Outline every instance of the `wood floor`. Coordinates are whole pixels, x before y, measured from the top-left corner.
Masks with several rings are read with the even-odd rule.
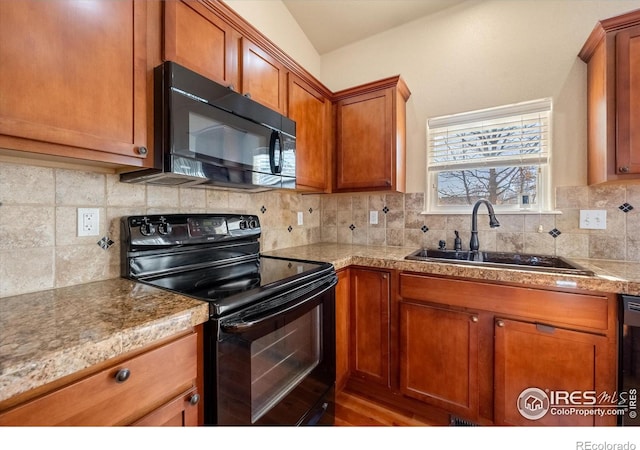
[[[336,394],[335,426],[427,426],[431,425],[427,419],[417,417],[413,414],[405,411],[389,409],[388,407],[375,403],[363,397],[343,391]]]

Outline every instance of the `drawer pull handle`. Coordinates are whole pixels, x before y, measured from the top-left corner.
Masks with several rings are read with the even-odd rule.
[[[125,369],[121,369],[115,374],[115,379],[117,383],[122,383],[126,381],[130,378],[131,373],[129,369],[123,368]]]
[[[189,398],[189,401],[190,405],[194,406],[198,404],[200,400],[200,395],[196,393]]]

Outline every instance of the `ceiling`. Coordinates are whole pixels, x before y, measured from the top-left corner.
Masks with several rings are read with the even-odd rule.
[[[427,15],[434,13],[461,3],[466,0],[282,0],[285,5],[320,55]]]

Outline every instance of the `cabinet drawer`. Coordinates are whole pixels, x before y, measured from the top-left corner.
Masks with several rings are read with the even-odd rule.
[[[525,317],[529,319],[547,323],[551,322],[560,326],[572,326],[585,327],[604,331],[608,329],[609,316],[608,309],[608,299],[606,295],[572,293],[484,283],[465,280],[450,279],[410,274],[400,274],[400,297],[489,311],[499,314],[518,317]]]
[[[0,425],[19,426],[48,426],[59,425],[66,426],[85,425],[90,426],[125,425],[141,417],[194,385],[197,374],[197,349],[196,334],[191,334],[112,366],[99,372],[0,414]],[[125,369],[129,371],[129,377],[123,382],[116,381],[116,374]]]

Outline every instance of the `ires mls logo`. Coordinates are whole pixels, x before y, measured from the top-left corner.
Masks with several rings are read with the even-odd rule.
[[[527,419],[532,420],[538,420],[547,414],[550,406],[550,401],[548,395],[543,390],[536,388],[527,388],[519,395],[517,402],[517,408],[521,415]]]
[[[593,416],[622,415],[627,411],[632,419],[636,416],[636,389],[632,389],[628,392],[623,392],[610,394],[606,392],[598,393],[594,391],[588,391],[542,390],[538,388],[527,388],[521,392],[517,400],[517,409],[522,416],[529,420],[539,420],[548,413],[559,416]]]

